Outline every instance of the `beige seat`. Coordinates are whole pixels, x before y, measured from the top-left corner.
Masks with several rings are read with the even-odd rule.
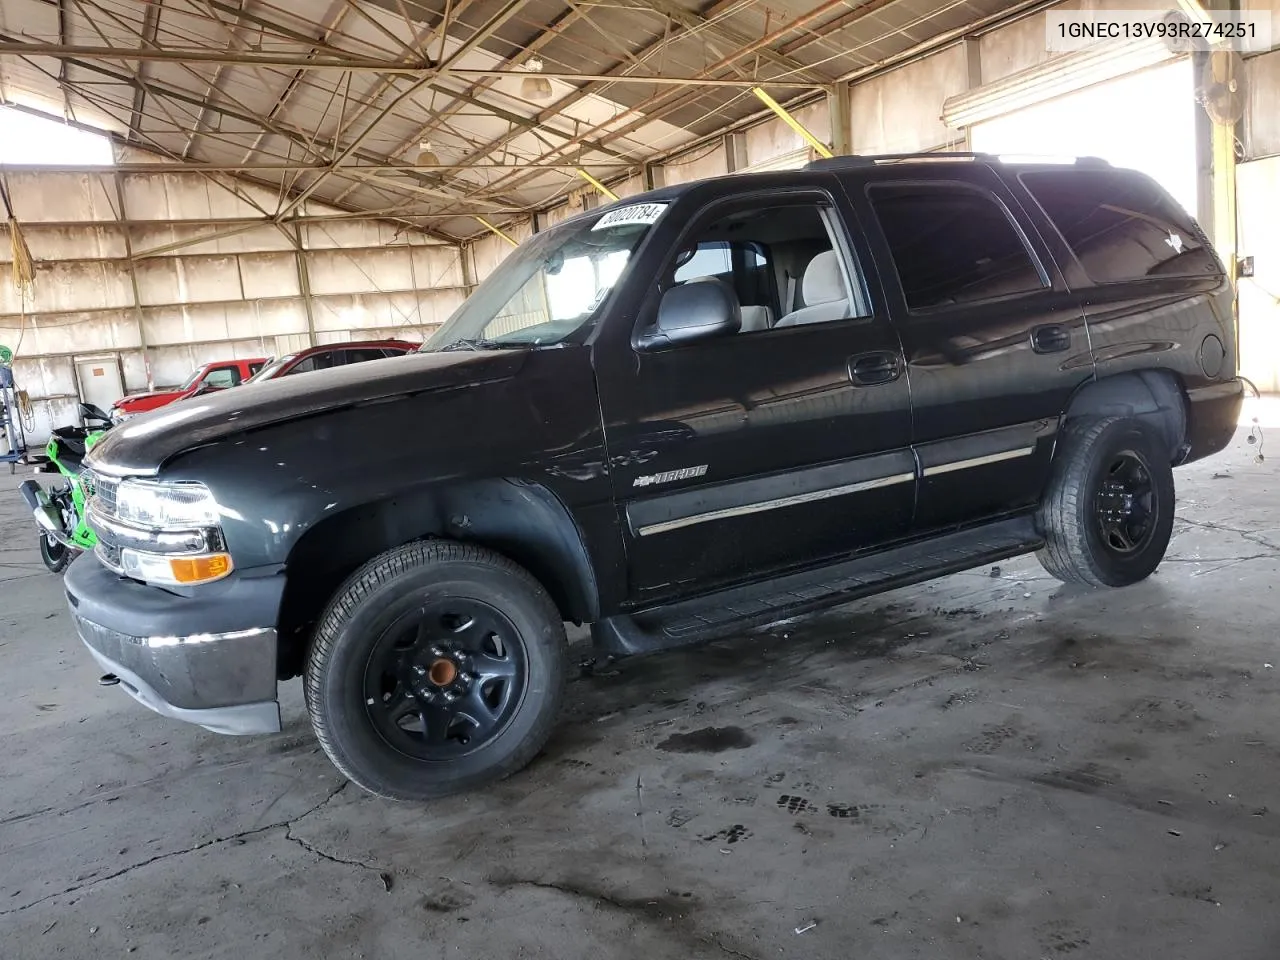
[[[741,332],[756,332],[770,329],[772,325],[773,315],[771,310],[768,306],[760,305],[745,305],[741,308]]]
[[[850,303],[838,257],[834,250],[828,250],[815,256],[806,267],[802,282],[802,293],[806,306],[784,315],[776,324],[776,328],[825,322],[846,318],[850,315]]]

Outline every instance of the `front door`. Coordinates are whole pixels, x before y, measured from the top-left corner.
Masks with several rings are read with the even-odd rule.
[[[939,170],[902,176],[887,166],[863,174],[857,190],[850,190],[863,210],[904,345],[913,401],[913,439],[921,476],[915,523],[918,530],[937,529],[1034,506],[1047,479],[1059,420],[1074,390],[1093,375],[1092,355],[1082,309],[1049,254],[1039,219],[1028,219],[1022,203],[992,167],[981,162],[936,164]]]
[[[634,330],[616,330],[596,347],[597,375],[614,487],[625,532],[631,597],[639,602],[756,577],[770,570],[801,566],[903,536],[909,528],[914,496],[914,463],[910,448],[910,402],[897,335],[862,277],[866,251],[830,189],[815,189],[787,195],[733,195],[694,207],[639,311]],[[742,307],[742,330],[672,345],[650,339],[662,293],[681,283],[723,283]]]

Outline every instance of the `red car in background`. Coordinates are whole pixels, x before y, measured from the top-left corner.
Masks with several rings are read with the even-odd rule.
[[[254,383],[275,378],[399,355],[417,351],[422,344],[394,339],[372,341],[344,342],[309,348],[270,361],[249,379]]]
[[[153,391],[127,396],[115,402],[110,412],[113,421],[118,421],[209,390],[232,387],[249,380],[269,362],[267,358],[219,361],[208,363],[198,368],[179,386],[173,389]]]

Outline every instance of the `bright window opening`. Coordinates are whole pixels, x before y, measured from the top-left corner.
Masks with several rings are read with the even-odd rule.
[[[52,117],[42,117],[11,109],[0,108],[0,163],[9,164],[42,165],[111,166],[114,162],[112,146],[108,137],[88,132],[68,125]]]
[[[1142,170],[1162,185],[1193,215],[1197,212],[1194,77],[1189,57],[1170,64],[1112,80],[974,126],[971,132],[973,150],[987,153],[1050,156],[1098,156],[1117,166]]]

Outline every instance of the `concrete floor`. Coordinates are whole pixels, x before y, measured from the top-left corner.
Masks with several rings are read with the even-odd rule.
[[[522,774],[487,792],[417,807],[380,802],[342,784],[309,733],[296,680],[285,689],[286,733],[260,739],[227,739],[151,715],[117,690],[96,687],[97,670],[70,630],[57,578],[40,569],[32,527],[7,481],[0,492],[0,948],[2,957],[297,958],[764,958],[1275,958],[1280,940],[1280,651],[1277,641],[1280,522],[1274,465],[1253,463],[1242,433],[1228,453],[1177,472],[1180,517],[1168,559],[1150,582],[1114,593],[1064,589],[1027,557],[699,650],[613,666],[571,685],[569,715],[544,755]]]

